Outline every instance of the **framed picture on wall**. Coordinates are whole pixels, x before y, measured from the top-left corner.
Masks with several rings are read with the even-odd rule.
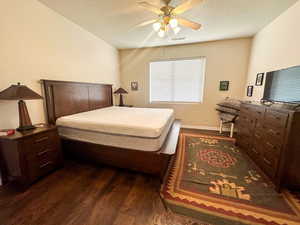
[[[253,92],[254,86],[250,85],[252,86],[248,86],[247,89],[247,95],[248,97],[252,97],[253,96]]]
[[[263,84],[264,77],[264,73],[261,73],[257,74],[256,80],[256,84],[254,85],[258,86],[262,86]]]
[[[229,81],[220,81],[220,83],[219,90],[222,91],[228,91],[229,89]]]
[[[131,82],[131,90],[134,91],[138,91],[138,82],[134,81],[135,82]]]

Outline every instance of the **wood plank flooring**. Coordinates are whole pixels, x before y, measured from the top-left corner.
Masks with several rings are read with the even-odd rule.
[[[0,225],[202,225],[202,223],[189,218],[173,214],[165,209],[159,196],[159,180],[153,177],[123,170],[80,163],[72,161],[66,161],[65,167],[53,173],[36,183],[24,193],[14,191],[9,187],[0,187]]]

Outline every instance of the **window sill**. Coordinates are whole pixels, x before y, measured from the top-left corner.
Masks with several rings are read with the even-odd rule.
[[[204,103],[202,101],[200,102],[177,102],[161,101],[151,101],[153,102],[149,102],[149,104],[160,104],[175,105],[196,105]]]

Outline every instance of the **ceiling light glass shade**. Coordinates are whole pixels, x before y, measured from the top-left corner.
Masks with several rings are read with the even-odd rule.
[[[157,33],[159,31],[161,27],[161,23],[160,22],[156,22],[153,24],[153,28]]]
[[[172,28],[176,28],[178,25],[178,20],[174,18],[170,20],[169,23]]]
[[[165,36],[165,31],[164,30],[160,30],[158,33],[158,36],[162,38]]]
[[[179,27],[175,27],[173,30],[175,34],[178,34],[180,32],[181,28]]]

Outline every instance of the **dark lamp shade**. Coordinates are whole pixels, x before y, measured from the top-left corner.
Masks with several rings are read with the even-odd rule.
[[[30,89],[26,86],[24,85],[20,85],[20,83],[16,84],[18,85],[12,85],[8,88],[0,92],[0,100],[28,100],[39,99],[43,99],[43,97],[38,94]]]
[[[117,89],[114,93],[115,94],[128,94],[128,93],[125,89],[121,88]]]

